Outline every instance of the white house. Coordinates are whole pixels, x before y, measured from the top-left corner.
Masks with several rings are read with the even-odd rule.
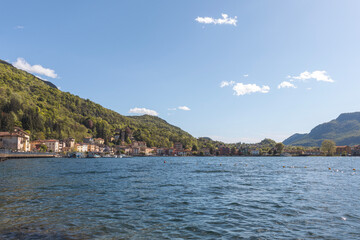
[[[50,152],[59,152],[59,140],[56,140],[52,139],[50,140],[42,140],[41,142],[47,146],[47,151]]]
[[[15,127],[13,132],[0,132],[0,149],[9,149],[15,151],[21,151],[26,152],[30,151],[30,136],[28,133],[21,129],[17,127]]]

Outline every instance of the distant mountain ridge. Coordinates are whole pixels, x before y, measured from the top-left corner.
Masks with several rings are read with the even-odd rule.
[[[312,129],[309,134],[301,134],[297,133],[291,136],[282,142],[286,145],[303,146],[320,146],[323,140],[327,139],[332,140],[338,145],[355,145],[360,144],[360,112],[354,112],[352,113],[343,113],[339,115],[339,117],[326,123],[321,124]]]

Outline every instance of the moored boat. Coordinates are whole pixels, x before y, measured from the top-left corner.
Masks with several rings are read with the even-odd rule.
[[[95,153],[91,152],[89,152],[87,156],[89,158],[100,158],[101,156]]]

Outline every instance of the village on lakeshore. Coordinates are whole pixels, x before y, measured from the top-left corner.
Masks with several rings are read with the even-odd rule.
[[[64,157],[76,157],[74,158],[85,157],[91,158],[98,157],[120,157],[143,156],[322,156],[326,155],[349,156],[360,156],[360,145],[350,146],[333,146],[333,152],[326,152],[319,147],[284,146],[282,143],[276,143],[270,139],[265,139],[261,142],[257,144],[239,144],[228,146],[230,144],[222,144],[215,147],[198,149],[195,145],[191,148],[185,148],[181,142],[173,142],[173,147],[168,148],[162,147],[148,147],[145,141],[136,141],[132,134],[132,130],[128,127],[123,130],[116,129],[113,136],[109,139],[110,144],[105,144],[105,140],[101,138],[86,137],[79,143],[74,138],[60,139],[34,140],[30,142],[30,133],[16,126],[12,132],[0,132],[0,153],[8,152],[15,153],[31,154],[38,153],[51,153],[51,156]]]

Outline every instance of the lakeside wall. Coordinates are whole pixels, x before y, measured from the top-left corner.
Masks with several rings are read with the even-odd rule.
[[[0,161],[2,161],[11,158],[51,158],[56,156],[56,153],[42,153],[24,152],[14,152],[3,150],[1,150],[0,153]]]

